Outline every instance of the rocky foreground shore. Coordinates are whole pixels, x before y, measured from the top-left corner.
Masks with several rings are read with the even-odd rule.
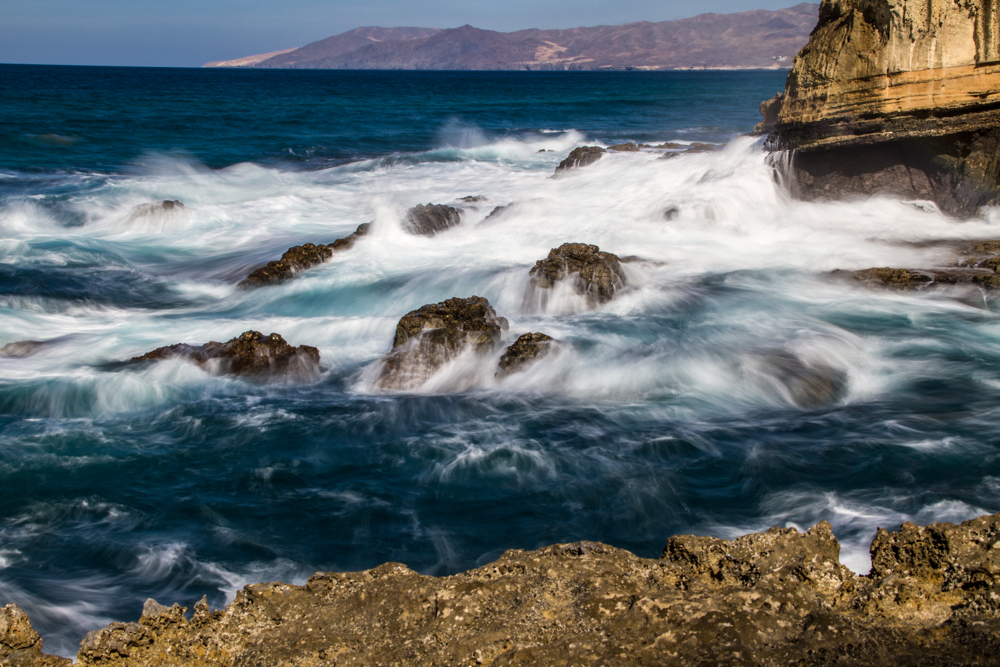
[[[646,559],[604,544],[585,542],[552,546],[535,551],[511,550],[489,565],[440,579],[419,574],[396,562],[355,573],[317,573],[303,586],[274,583],[247,586],[226,609],[211,611],[203,598],[188,616],[185,608],[147,601],[138,622],[114,623],[85,637],[78,655],[78,664],[111,667],[181,666],[514,665],[1000,665],[1000,513],[954,524],[904,525],[896,532],[879,530],[871,546],[872,571],[859,577],[839,563],[839,545],[826,521],[801,534],[793,528],[774,528],[730,541],[691,535],[671,537],[660,559]],[[0,666],[70,665],[70,660],[45,655],[26,615],[13,604],[0,612]]]

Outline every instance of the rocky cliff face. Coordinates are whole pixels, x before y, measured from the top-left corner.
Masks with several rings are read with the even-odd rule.
[[[497,562],[443,579],[421,575],[401,564],[389,563],[362,573],[316,573],[304,587],[275,583],[247,586],[226,609],[213,611],[201,600],[188,617],[184,608],[147,601],[138,622],[114,623],[87,636],[78,655],[79,664],[109,667],[277,665],[325,666],[364,665],[793,665],[996,665],[1000,651],[1000,514],[960,524],[903,525],[898,532],[879,531],[871,547],[873,571],[858,577],[839,563],[839,545],[825,521],[803,534],[791,528],[775,528],[729,541],[699,536],[671,537],[660,559],[645,559],[606,545],[586,542],[552,546],[536,551],[509,550]],[[41,653],[41,643],[21,611],[11,604],[0,617],[0,665],[64,664]]]
[[[1000,17],[992,0],[823,0],[818,23],[806,47],[797,56],[783,94],[761,106],[765,120],[758,129],[770,132],[770,146],[780,150],[794,150],[792,189],[805,198],[884,191],[906,197],[935,200],[944,211],[966,216],[997,199],[1000,173],[1000,99]]]

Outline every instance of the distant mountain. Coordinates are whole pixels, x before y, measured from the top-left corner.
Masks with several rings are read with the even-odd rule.
[[[289,51],[209,64],[205,66],[242,66],[266,68],[452,70],[489,70],[726,69],[791,67],[792,58],[807,42],[818,17],[818,5],[805,3],[777,11],[759,10],[730,14],[703,14],[689,19],[558,30],[532,29],[506,33],[478,29],[468,25],[453,29],[407,28],[360,28]]]

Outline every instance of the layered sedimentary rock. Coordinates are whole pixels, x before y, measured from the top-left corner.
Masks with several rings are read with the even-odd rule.
[[[908,198],[933,200],[946,212],[966,216],[997,200],[1000,189],[1000,19],[995,3],[984,0],[823,0],[819,21],[806,47],[797,56],[783,94],[761,105],[765,120],[757,129],[767,133],[773,149],[794,151],[789,171],[793,193],[805,198],[836,197],[882,192]]]
[[[203,598],[188,620],[182,607],[147,602],[137,622],[117,622],[87,635],[78,655],[80,665],[110,667],[233,667],[240,665],[366,666],[515,665],[742,665],[851,666],[996,665],[1000,645],[1000,514],[956,524],[904,525],[895,533],[880,529],[871,545],[872,573],[859,577],[839,563],[839,544],[825,521],[802,534],[791,528],[774,528],[730,541],[692,535],[671,537],[660,559],[640,558],[625,550],[591,542],[557,545],[534,551],[510,550],[494,562],[458,575],[439,578],[421,575],[396,562],[355,573],[317,573],[303,586],[272,583],[246,586],[226,609],[211,611]],[[0,627],[0,664],[63,665],[60,659],[17,663],[17,651],[34,651],[33,633],[17,607],[7,606],[7,617],[22,619]]]
[[[401,390],[417,388],[445,364],[469,349],[476,355],[486,355],[499,345],[502,331],[508,328],[506,319],[498,316],[486,298],[476,296],[466,298],[453,298],[439,303],[426,305],[403,316],[398,323],[391,350],[382,360],[377,383],[381,388]]]
[[[566,243],[556,248],[552,249],[546,258],[538,261],[530,272],[532,290],[547,290],[552,288],[558,283],[569,280],[575,292],[586,297],[589,305],[598,305],[611,300],[619,289],[625,286],[626,279],[621,267],[621,260],[614,254],[600,251],[599,246],[580,243]]]
[[[304,345],[296,347],[289,344],[276,332],[266,336],[259,332],[250,330],[224,343],[213,341],[203,345],[176,344],[160,348],[131,359],[132,363],[149,362],[175,358],[182,358],[193,362],[213,373],[261,377],[271,376],[302,377],[317,373],[320,358],[319,351],[314,347]]]
[[[244,288],[256,287],[283,282],[292,278],[300,272],[324,262],[331,258],[334,252],[347,249],[353,246],[359,238],[368,234],[371,223],[363,223],[353,233],[330,244],[316,244],[308,243],[290,248],[278,260],[272,261],[250,273],[238,286]]]

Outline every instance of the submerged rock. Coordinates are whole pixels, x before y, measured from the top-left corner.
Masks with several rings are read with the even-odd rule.
[[[994,5],[986,0],[971,0],[962,3],[940,0],[822,0],[818,24],[805,47],[796,58],[783,92],[760,107],[765,118],[756,131],[769,134],[767,145],[775,150],[794,151],[793,159],[775,161],[794,195],[804,199],[837,198],[885,193],[907,199],[933,200],[946,213],[965,217],[1000,198],[1000,66],[1000,42],[995,38],[1000,27]]]
[[[29,356],[39,349],[47,344],[47,341],[23,340],[25,341],[18,341],[7,344],[0,348],[0,356],[5,356],[17,358],[21,358]]]
[[[392,349],[382,360],[377,384],[380,388],[403,390],[418,387],[445,364],[470,348],[476,355],[483,355],[493,351],[499,343],[502,331],[508,328],[506,319],[497,316],[487,299],[477,296],[466,298],[453,298],[439,303],[426,305],[403,316],[397,326]]]
[[[143,216],[155,214],[161,212],[167,212],[185,208],[185,206],[180,200],[165,200],[154,204],[147,203],[138,205],[132,209],[132,216]]]
[[[599,160],[607,151],[603,148],[595,146],[582,146],[574,149],[556,168],[555,173],[558,174],[574,168],[578,168],[587,166]]]
[[[188,621],[183,608],[148,605],[138,623],[114,623],[87,636],[77,658],[84,667],[170,667],[297,664],[324,667],[351,665],[603,665],[614,667],[642,665],[965,666],[994,664],[1000,645],[1000,514],[956,524],[904,525],[896,533],[880,529],[871,547],[873,566],[870,575],[856,575],[839,563],[840,546],[826,521],[802,533],[793,528],[774,528],[729,540],[690,535],[670,537],[660,559],[640,558],[625,550],[594,542],[559,544],[534,551],[508,550],[496,561],[469,571],[441,578],[422,575],[396,562],[362,572],[317,572],[304,586],[275,583],[247,585],[226,609],[211,613],[203,600]],[[9,660],[10,648],[0,642],[0,661]]]
[[[189,360],[213,373],[246,376],[276,376],[303,377],[317,373],[320,356],[317,348],[305,345],[294,347],[288,344],[280,335],[273,333],[267,336],[252,329],[224,343],[212,342],[198,346],[179,344],[159,348],[143,355],[132,358],[131,362],[143,362],[177,358]]]
[[[801,408],[812,409],[836,403],[846,395],[848,387],[848,376],[845,371],[825,363],[819,363],[802,359],[791,353],[778,349],[755,357],[750,363],[747,369],[761,377],[767,382],[775,384],[778,391],[793,403]]]
[[[426,205],[418,205],[408,210],[403,221],[403,226],[406,231],[416,235],[431,236],[444,231],[461,223],[461,210],[450,206],[437,204],[428,204]]]
[[[600,251],[598,246],[579,243],[567,243],[551,250],[546,258],[537,262],[530,272],[532,288],[539,289],[550,289],[558,282],[571,279],[574,290],[578,293],[586,296],[590,305],[600,304],[611,300],[617,291],[626,285],[626,279],[621,267],[621,260],[614,254]]]
[[[321,264],[331,258],[334,252],[350,248],[362,236],[367,235],[370,228],[370,223],[363,223],[353,233],[328,245],[307,243],[300,246],[295,246],[286,251],[279,260],[271,261],[266,265],[251,272],[238,286],[242,288],[249,288],[282,282],[292,278],[299,273],[314,266]]]
[[[497,374],[500,378],[519,372],[535,361],[542,358],[550,352],[556,340],[544,333],[525,333],[506,349],[499,362],[499,370]]]

